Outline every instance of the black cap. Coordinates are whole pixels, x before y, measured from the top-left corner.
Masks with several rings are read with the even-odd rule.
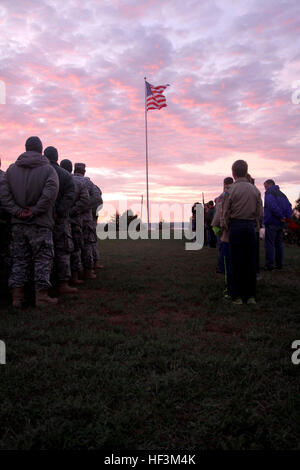
[[[72,166],[73,166],[71,161],[68,159],[62,159],[60,163],[60,167],[61,167],[66,170],[70,173],[72,172]]]
[[[26,141],[25,146],[26,151],[35,151],[39,153],[42,153],[43,147],[42,143],[39,137],[35,136],[31,136],[33,137],[29,137]]]
[[[58,152],[56,148],[52,146],[48,146],[44,151],[44,155],[48,158],[50,162],[52,162],[56,163],[58,160]]]

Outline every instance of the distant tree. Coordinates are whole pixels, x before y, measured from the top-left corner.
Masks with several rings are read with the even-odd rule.
[[[283,232],[283,238],[287,243],[300,245],[300,198],[298,198],[298,199],[295,206],[293,210],[293,214],[291,218],[285,226]]]
[[[116,229],[118,232],[119,228],[120,215],[117,209],[115,215],[113,215],[110,221],[110,223],[114,224],[116,225]]]
[[[108,227],[111,226],[115,227],[116,231],[119,231],[119,223],[120,215],[117,209],[116,212],[111,218],[109,222],[105,225],[104,230],[106,232],[108,231]]]
[[[300,225],[300,197],[299,197],[296,202],[296,204],[293,210],[294,212],[294,218],[297,219],[297,220]]]
[[[108,231],[109,226],[110,227],[114,229],[118,232],[121,230],[128,229],[129,226],[132,221],[137,220],[138,222],[136,226],[136,230],[139,231],[141,227],[141,225],[140,220],[139,220],[137,215],[134,215],[134,214],[131,209],[129,209],[122,214],[120,215],[118,211],[112,216],[108,224],[106,224],[104,230]]]
[[[126,211],[121,215],[121,221],[125,221],[126,224],[127,222],[127,228],[133,220],[136,220],[138,216],[133,214],[132,210],[130,209]]]

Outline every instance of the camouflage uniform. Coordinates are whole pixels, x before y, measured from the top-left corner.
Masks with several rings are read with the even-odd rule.
[[[71,271],[74,272],[81,272],[83,269],[82,262],[81,257],[82,259],[82,249],[84,245],[83,236],[82,226],[78,224],[73,224],[71,225],[72,229],[72,236],[74,247],[74,249],[71,255]]]
[[[80,272],[83,268],[81,258],[82,250],[84,246],[82,223],[82,214],[86,211],[89,204],[89,194],[85,182],[80,178],[78,178],[73,175],[73,179],[75,187],[75,196],[73,206],[70,211],[70,215],[72,235],[74,247],[73,251],[71,255],[71,268],[72,272]]]
[[[99,261],[100,258],[98,244],[98,239],[96,239],[92,246],[92,253],[94,265],[97,261]],[[96,238],[97,236],[97,231],[96,233],[97,223],[97,217],[93,217],[93,225],[94,231],[96,234]]]
[[[0,202],[0,284],[7,287],[7,283],[9,271],[9,268],[11,263],[9,249],[10,242],[11,236],[11,227],[10,216],[1,206],[1,200]],[[1,185],[4,173],[1,169],[0,172],[0,185]]]
[[[52,232],[49,228],[32,225],[27,225],[15,224],[12,229],[12,240],[11,247],[12,265],[9,283],[9,288],[23,287],[27,282],[31,280],[31,262],[33,265],[33,274],[36,291],[46,290],[51,286],[50,282],[51,264],[54,254]]]
[[[55,205],[55,224],[53,232],[54,252],[54,272],[56,277],[59,282],[68,282],[71,277],[71,271],[70,260],[71,254],[74,248],[72,237],[71,225],[69,217],[69,212],[74,200],[75,192],[73,179],[69,172],[62,168],[57,163],[58,157],[58,153],[55,147],[50,146],[45,149],[44,154],[49,160],[51,165],[56,172],[59,180],[59,190]]]
[[[10,218],[9,214],[0,208],[0,268],[1,272],[8,272],[11,263],[9,245],[10,247],[11,231],[11,227]]]
[[[92,248],[93,258],[93,262],[96,263],[100,258],[98,246],[97,231],[96,233],[98,215],[97,210],[103,203],[102,196],[102,192],[100,188],[96,185],[94,183],[95,195],[95,199],[94,197],[95,204],[94,204],[92,209],[93,221],[93,226],[94,232],[96,236],[96,241],[93,243]]]
[[[11,259],[12,263],[8,285],[13,289],[23,287],[30,279],[31,272],[34,271],[35,291],[46,291],[50,285],[51,262],[53,257],[53,248],[52,231],[54,222],[53,217],[53,209],[58,190],[58,179],[56,173],[51,167],[47,159],[39,152],[30,150],[20,155],[15,164],[10,165],[1,183],[0,194],[2,206],[11,214],[12,220]],[[29,206],[32,214],[24,219],[19,219],[20,211]]]
[[[90,179],[84,176],[80,173],[75,172],[73,177],[80,179],[85,186],[88,192],[89,198],[89,202],[85,210],[82,215],[83,246],[81,252],[81,258],[84,269],[88,270],[92,270],[94,265],[93,256],[93,244],[97,241],[97,237],[94,229],[94,225],[92,212],[92,208],[95,203],[95,191],[94,186]]]
[[[66,217],[61,219],[57,219],[55,225],[53,232],[53,239],[55,251],[54,252],[54,262],[55,272],[59,281],[69,281],[71,276],[70,257],[74,249],[74,246],[72,238],[72,233],[70,221]]]
[[[83,227],[83,241],[84,243],[82,251],[82,263],[84,268],[87,269],[93,269],[94,265],[93,252],[93,246],[97,240],[94,232],[93,221],[89,221],[91,222],[84,222]]]

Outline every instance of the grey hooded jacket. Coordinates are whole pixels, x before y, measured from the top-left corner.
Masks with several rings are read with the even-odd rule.
[[[3,206],[12,216],[12,224],[33,224],[52,229],[54,224],[53,211],[56,198],[58,193],[59,183],[56,171],[54,170],[45,156],[35,151],[27,151],[19,156],[15,163],[11,165],[6,172],[0,188],[0,198]],[[27,207],[30,208],[33,215],[31,218],[23,220],[17,218],[18,213]]]

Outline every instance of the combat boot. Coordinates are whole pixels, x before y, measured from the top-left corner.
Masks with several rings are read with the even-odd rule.
[[[48,294],[47,290],[43,290],[41,291],[37,291],[36,294],[36,307],[42,307],[50,305],[54,305],[57,304],[58,300],[57,298],[52,298],[48,296]]]
[[[14,308],[22,308],[24,300],[24,288],[22,287],[12,288],[12,304]]]
[[[84,283],[84,281],[79,279],[78,271],[73,271],[72,274],[71,280],[72,284],[76,285],[80,285]]]
[[[73,294],[78,292],[78,289],[74,287],[69,286],[67,282],[65,281],[60,281],[59,284],[58,290],[59,294]]]
[[[97,277],[93,270],[91,269],[85,269],[85,279],[96,279]]]

